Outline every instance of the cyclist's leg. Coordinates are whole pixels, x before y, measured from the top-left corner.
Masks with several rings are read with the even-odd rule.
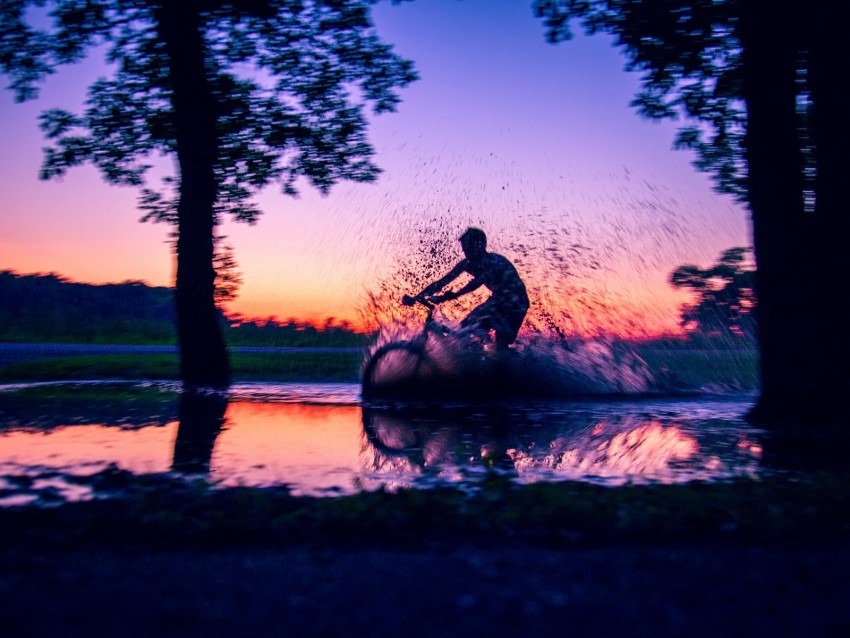
[[[491,341],[490,332],[494,328],[493,321],[493,308],[486,302],[472,310],[461,322],[460,327],[456,334],[463,339],[472,341],[485,343]]]
[[[497,305],[490,299],[478,306],[469,313],[461,322],[461,329],[468,329],[476,331],[487,332],[492,329],[495,329],[495,323],[500,313]]]
[[[461,322],[461,328],[467,328],[479,326],[488,322],[488,320],[492,313],[492,309],[488,306],[488,302],[484,302],[472,310]]]

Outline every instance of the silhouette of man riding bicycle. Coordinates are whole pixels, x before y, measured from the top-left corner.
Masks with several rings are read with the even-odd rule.
[[[493,330],[496,346],[501,349],[509,347],[515,340],[529,308],[529,301],[526,288],[513,264],[504,256],[487,251],[487,237],[481,229],[470,227],[459,238],[465,257],[447,274],[429,285],[416,296],[404,296],[403,303],[408,306],[421,301],[427,304],[437,304],[456,299],[483,286],[492,293],[485,301],[470,312],[461,322],[461,328],[488,334]],[[436,295],[464,273],[468,273],[473,279],[456,291],[449,290]]]
[[[459,394],[467,399],[478,394],[488,396],[503,386],[506,379],[499,376],[504,366],[498,365],[499,357],[482,357],[483,351],[477,347],[471,350],[455,347],[444,348],[440,345],[484,342],[486,352],[492,331],[497,353],[506,352],[515,340],[529,308],[529,301],[525,286],[512,263],[501,255],[486,251],[487,240],[484,231],[469,227],[459,239],[465,256],[447,275],[430,284],[415,296],[405,296],[401,302],[408,306],[420,303],[429,310],[422,332],[409,339],[386,343],[373,352],[364,368],[362,394],[365,399],[400,397],[445,397]],[[453,331],[433,318],[434,305],[453,300],[482,287],[489,289],[491,295],[463,319],[459,330]],[[473,278],[457,290],[442,291],[465,272]]]

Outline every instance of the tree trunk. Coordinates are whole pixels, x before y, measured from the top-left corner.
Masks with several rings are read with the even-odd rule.
[[[185,389],[206,388],[226,388],[230,380],[229,362],[214,301],[215,272],[213,267],[216,187],[214,171],[218,145],[216,133],[216,102],[205,69],[205,48],[197,3],[189,0],[174,2],[166,0],[157,11],[159,35],[168,55],[177,154],[180,176],[177,253],[176,296],[177,329],[180,348],[182,381]]]
[[[756,279],[762,386],[761,395],[751,418],[765,423],[785,426],[809,418],[818,398],[818,370],[812,355],[817,347],[813,322],[815,294],[810,266],[813,262],[813,219],[804,211],[803,192],[802,152],[798,129],[796,72],[798,55],[793,9],[767,0],[748,0],[742,3],[742,42],[744,53],[744,94],[748,113],[746,151],[749,179],[748,186],[757,269]]]
[[[846,408],[838,405],[845,402],[847,377],[846,367],[850,361],[850,337],[845,318],[838,310],[843,296],[848,289],[846,267],[847,243],[850,239],[850,216],[847,209],[847,185],[850,174],[850,99],[847,85],[850,50],[845,24],[838,6],[824,0],[818,0],[808,15],[813,22],[808,32],[809,83],[813,103],[812,126],[815,149],[816,176],[815,231],[819,251],[816,256],[817,274],[813,281],[817,287],[817,304],[812,314],[819,321],[815,329],[819,337],[815,354],[819,364],[824,425],[846,423]]]

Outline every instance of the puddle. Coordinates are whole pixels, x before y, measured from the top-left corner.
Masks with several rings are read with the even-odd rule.
[[[573,480],[614,486],[629,483],[714,481],[762,473],[760,433],[741,418],[752,405],[752,396],[671,400],[511,403],[495,406],[454,404],[438,410],[404,406],[363,406],[357,384],[244,384],[234,386],[227,398],[182,399],[173,385],[152,383],[56,384],[0,386],[0,505],[93,498],[94,489],[74,479],[113,467],[139,475],[165,473],[204,479],[220,486],[289,486],[294,494],[330,496],[368,490],[452,484],[471,489],[493,471],[521,482]]]

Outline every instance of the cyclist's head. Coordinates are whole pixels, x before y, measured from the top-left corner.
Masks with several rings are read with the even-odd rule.
[[[466,256],[469,257],[481,255],[486,252],[487,239],[485,233],[481,229],[470,227],[461,235],[459,239],[462,248]]]

